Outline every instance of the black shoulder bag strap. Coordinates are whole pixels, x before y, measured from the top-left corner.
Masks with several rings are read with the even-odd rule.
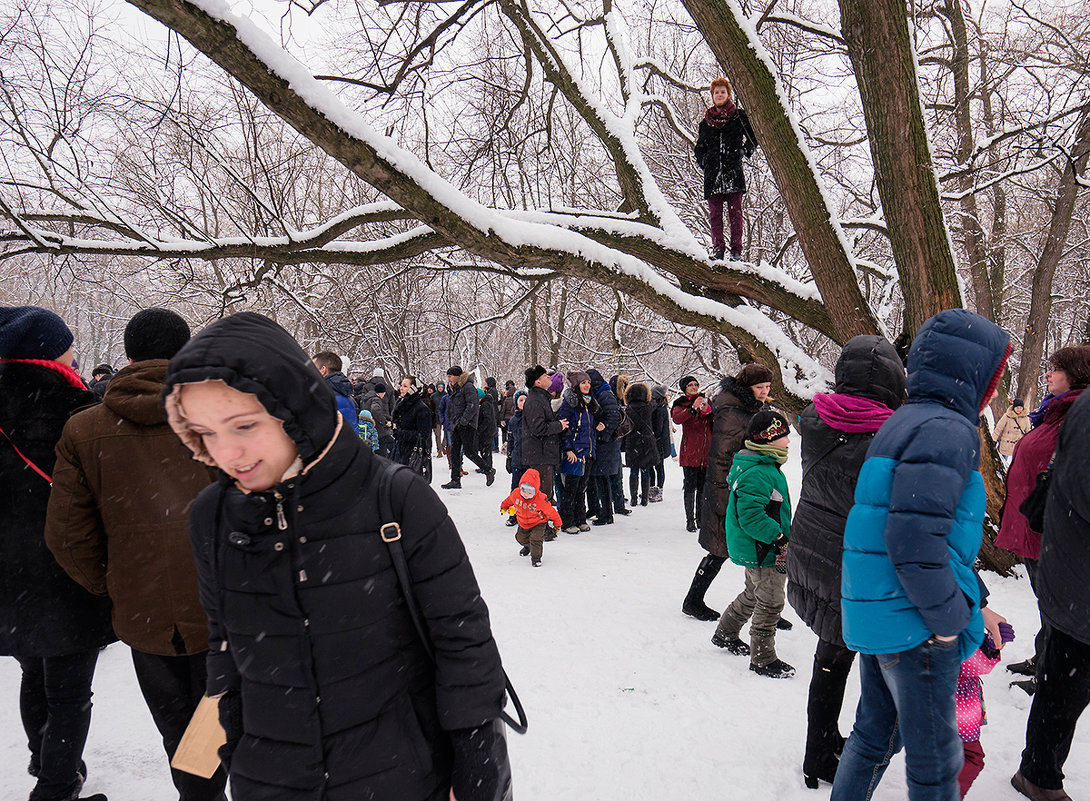
[[[801,480],[805,481],[807,474],[819,463],[823,460],[841,445],[846,444],[847,439],[842,431],[834,441],[823,450],[808,466],[803,472]]]
[[[380,520],[384,521],[380,527],[380,534],[388,548],[398,581],[405,599],[407,607],[425,651],[432,662],[436,661],[434,648],[428,636],[413,592],[411,579],[401,540],[401,529],[392,511],[392,482],[397,472],[407,468],[403,465],[389,463],[381,466],[378,482],[378,496]],[[504,670],[505,689],[519,719],[513,719],[505,710],[500,713],[502,720],[517,733],[523,734],[527,731],[528,723],[525,712],[509,678]]]

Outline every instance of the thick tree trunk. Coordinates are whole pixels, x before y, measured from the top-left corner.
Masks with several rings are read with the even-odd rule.
[[[969,265],[976,307],[974,311],[998,323],[998,310],[988,268],[986,239],[980,220],[976,193],[971,192],[975,178],[974,172],[965,169],[958,181],[958,190],[964,194],[960,202],[963,242]],[[951,62],[954,88],[954,112],[957,135],[957,160],[963,167],[967,165],[975,147],[970,106],[971,96],[969,69],[970,56],[965,21],[960,0],[947,0],[943,12],[949,18],[953,47]]]
[[[789,109],[785,107],[786,97],[770,65],[752,45],[749,34],[738,22],[746,16],[733,0],[683,0],[686,8],[732,82],[736,96],[744,102],[751,123],[799,238],[799,243],[833,322],[837,341],[842,343],[854,335],[878,333],[880,328],[863,297],[843,232],[836,222],[838,215],[829,205],[818,179],[815,166],[801,143],[801,132],[795,128]]]
[[[931,316],[941,310],[962,305],[952,251],[939,197],[919,92],[915,57],[909,31],[905,0],[840,0],[842,30],[858,84],[875,170],[875,176],[904,298],[906,330],[912,333]]]
[[[1080,120],[1071,156],[1062,174],[1046,240],[1033,275],[1030,305],[1024,336],[1017,388],[1017,394],[1030,406],[1036,393],[1052,300],[1052,287],[1055,273],[1065,249],[1079,186],[1076,180],[1076,173],[1080,175],[1085,172],[1090,151],[1090,113],[1084,112]]]

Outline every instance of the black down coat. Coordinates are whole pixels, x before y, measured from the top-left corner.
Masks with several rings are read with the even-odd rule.
[[[725,558],[729,555],[725,535],[725,516],[729,494],[727,479],[735,455],[744,445],[746,431],[750,418],[763,408],[763,404],[757,400],[749,387],[728,376],[721,381],[719,390],[711,400],[713,419],[703,495],[699,544],[711,554]]]
[[[490,388],[484,391],[484,395],[479,399],[479,410],[477,428],[477,448],[479,452],[492,450],[493,442],[498,426],[498,420],[499,406],[496,391]]]
[[[721,128],[714,128],[705,121],[701,121],[694,150],[695,157],[704,174],[703,186],[705,200],[714,194],[724,194],[747,191],[742,166],[743,155],[748,155],[757,145],[756,139],[744,110],[738,108],[729,121]]]
[[[787,557],[787,594],[791,605],[802,619],[822,640],[844,647],[841,624],[841,582],[844,530],[848,514],[853,506],[856,482],[875,432],[848,433],[828,426],[811,403],[802,414],[800,422],[803,481],[791,526],[791,541]],[[835,393],[872,399],[896,410],[903,402],[906,380],[905,369],[893,346],[880,336],[863,335],[852,338],[845,346],[835,368]]]
[[[560,442],[563,428],[551,406],[551,396],[549,392],[537,386],[533,386],[528,389],[522,415],[522,430],[521,451],[522,465],[526,467],[554,465],[559,467],[560,459]]]
[[[7,439],[0,435],[0,655],[31,657],[61,656],[98,648],[116,640],[111,625],[111,604],[108,598],[91,594],[66,574],[47,547],[43,534],[51,485],[24,462]],[[0,427],[22,453],[43,471],[52,476],[56,460],[54,449],[71,412],[96,400],[94,394],[84,388],[74,372],[55,363],[0,361]]]
[[[480,410],[480,405],[472,374],[464,371],[461,376],[455,377],[449,389],[448,414],[451,428],[477,429]]]
[[[422,446],[426,455],[431,453],[432,419],[432,411],[421,393],[414,392],[399,399],[394,409],[393,416],[395,444],[393,459],[403,464],[408,464],[413,448],[418,444]]]
[[[1038,596],[1041,614],[1047,623],[1086,645],[1090,645],[1090,482],[1086,481],[1090,470],[1090,392],[1084,392],[1068,411],[1059,435],[1039,560]]]
[[[632,424],[632,430],[624,437],[624,449],[626,456],[626,465],[631,468],[648,468],[658,464],[661,458],[652,423],[653,409],[646,386],[642,384],[632,384],[627,394],[628,405],[625,411]]]
[[[587,371],[591,379],[591,393],[600,408],[595,417],[595,424],[604,423],[604,429],[595,433],[597,438],[594,461],[591,465],[590,476],[612,476],[621,472],[621,450],[622,440],[614,438],[617,427],[620,423],[621,409],[619,401],[599,371],[592,369]]]
[[[212,377],[257,396],[268,411],[283,420],[305,467],[268,490],[244,494],[225,476],[198,495],[191,514],[191,538],[210,629],[207,693],[241,690],[242,734],[231,763],[232,797],[237,801],[444,801],[450,796],[453,742],[450,732],[480,725],[500,715],[505,681],[487,612],[461,540],[441,501],[420,477],[401,470],[392,484],[392,515],[399,523],[413,588],[438,663],[428,660],[409,614],[380,528],[377,481],[384,464],[336,414],[334,399],[305,354],[281,328],[259,315],[244,313],[221,320],[193,338],[170,363],[166,403],[172,426],[201,461],[210,461],[202,442],[188,430],[176,386]]]

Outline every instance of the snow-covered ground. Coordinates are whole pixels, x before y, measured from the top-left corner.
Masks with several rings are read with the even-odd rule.
[[[777,636],[779,655],[799,669],[797,677],[781,682],[748,672],[748,660],[721,651],[708,642],[715,625],[681,616],[680,603],[703,551],[683,526],[680,467],[670,460],[663,503],[639,508],[616,524],[546,543],[542,569],[531,569],[497,510],[509,489],[503,471],[490,489],[476,473],[464,479],[465,489],[443,495],[464,538],[491,614],[506,668],[528,711],[530,733],[509,736],[518,801],[664,801],[721,798],[809,800],[828,797],[828,789],[806,790],[801,779],[806,697],[815,637],[786,610],[796,627]],[[105,792],[112,801],[147,801],[174,797],[157,733],[136,686],[127,647],[117,643],[102,654],[96,676],[94,717],[85,756],[91,773],[84,793]],[[990,722],[981,737],[988,763],[969,795],[969,799],[1020,799],[1008,783],[1022,748],[1030,698],[1007,686],[1011,677],[1000,665],[984,682]],[[3,800],[25,798],[34,782],[24,773],[28,757],[18,715],[18,667],[13,659],[0,659],[0,769]],[[1019,638],[1005,649],[1003,664],[1025,658],[1031,651],[1038,615],[1027,581],[987,576],[993,607],[1011,620]],[[1067,763],[1067,789],[1077,798],[1090,786],[1090,724],[1084,721]],[[710,588],[708,603],[719,610],[742,588],[742,569],[728,564]],[[905,799],[903,757],[896,757],[874,799]],[[853,673],[841,724],[845,735],[850,730],[859,685]],[[787,468],[797,495],[799,467],[794,458]]]

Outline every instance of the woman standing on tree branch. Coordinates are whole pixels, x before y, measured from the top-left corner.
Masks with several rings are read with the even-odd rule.
[[[723,259],[725,252],[723,209],[726,202],[730,224],[730,259],[735,260],[741,257],[742,239],[742,197],[746,190],[744,175],[742,168],[742,155],[750,156],[758,144],[745,111],[737,107],[732,101],[731,85],[727,79],[719,77],[711,82],[712,107],[707,110],[701,123],[695,148],[695,157],[704,174],[704,194],[709,206],[709,218],[713,245],[711,256],[714,260]]]

